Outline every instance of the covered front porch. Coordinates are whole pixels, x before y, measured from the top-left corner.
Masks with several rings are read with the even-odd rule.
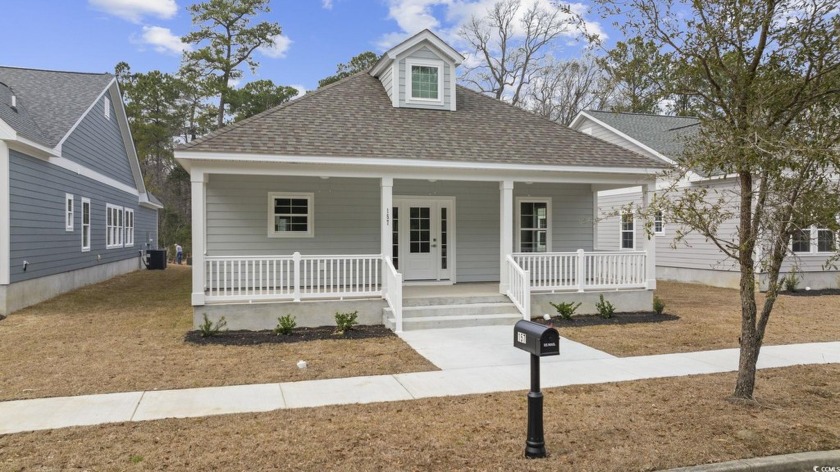
[[[294,304],[330,302],[330,310],[338,300],[348,307],[359,301],[381,300],[397,332],[403,329],[404,307],[414,292],[441,290],[491,292],[510,301],[521,318],[547,313],[545,295],[647,291],[655,288],[654,245],[648,237],[638,237],[634,250],[597,251],[597,191],[641,182],[639,174],[612,172],[526,173],[516,180],[504,178],[503,173],[464,169],[399,176],[347,170],[317,175],[299,166],[264,166],[258,171],[252,168],[197,169],[195,162],[191,171],[193,182],[193,304],[197,313],[210,307],[280,303],[286,309]],[[298,315],[299,326],[308,322]]]

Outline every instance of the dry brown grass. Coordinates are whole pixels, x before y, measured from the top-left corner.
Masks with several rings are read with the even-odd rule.
[[[183,336],[191,329],[192,311],[189,301],[191,279],[188,267],[172,266],[164,271],[139,271],[75,291],[13,314],[0,322],[0,400],[113,392],[277,382],[435,370],[434,366],[396,337],[362,340],[329,340],[286,345],[232,346],[197,346],[183,342]],[[310,367],[299,371],[295,362],[304,358]]]
[[[666,304],[665,312],[679,316],[679,320],[647,324],[625,325],[608,325],[568,328],[558,328],[561,335],[615,355],[631,356],[718,349],[738,347],[738,338],[740,334],[740,305],[738,291],[701,285],[669,282],[659,282],[656,293]],[[778,298],[769,322],[764,343],[770,345],[840,340],[840,296],[803,296],[795,297],[783,295]]]
[[[548,459],[530,461],[523,458],[527,404],[524,392],[504,393],[377,404],[341,406],[192,419],[84,427],[0,436],[0,468],[8,470],[347,470],[540,470],[611,471],[650,470],[793,452],[840,448],[840,430],[836,427],[840,412],[840,365],[824,365],[760,371],[757,390],[758,406],[736,405],[724,400],[733,385],[734,373],[553,389],[545,392],[545,428]]]

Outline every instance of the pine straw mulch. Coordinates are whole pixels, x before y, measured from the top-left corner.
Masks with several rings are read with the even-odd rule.
[[[396,338],[396,334],[389,329],[382,325],[357,325],[341,334],[336,334],[336,327],[332,326],[308,327],[294,328],[291,333],[285,335],[276,333],[272,330],[251,331],[245,330],[230,330],[221,332],[214,336],[202,337],[201,332],[196,330],[190,331],[185,335],[185,341],[199,345],[214,345],[243,346],[265,344],[282,344],[306,342],[322,340]]]
[[[9,470],[374,470],[623,471],[654,470],[769,455],[840,448],[840,365],[822,365],[758,371],[757,404],[732,403],[725,400],[734,385],[734,373],[559,388],[545,390],[545,436],[548,458],[531,461],[523,458],[526,435],[526,391],[361,405],[349,405],[211,417],[93,426],[0,436],[0,469]]]

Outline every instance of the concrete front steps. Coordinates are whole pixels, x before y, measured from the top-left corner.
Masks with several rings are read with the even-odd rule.
[[[510,301],[507,297],[499,295],[489,295],[485,296],[459,297],[439,297],[407,298],[403,299],[403,331],[500,325],[512,325],[522,318],[516,307]],[[383,324],[391,330],[396,330],[396,325],[391,308],[384,308],[383,313]]]

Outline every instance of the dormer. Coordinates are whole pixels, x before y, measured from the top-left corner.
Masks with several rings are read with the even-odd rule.
[[[463,56],[433,33],[426,29],[404,41],[385,53],[369,73],[379,79],[391,100],[393,108],[415,108],[456,111],[456,67],[464,60]]]

